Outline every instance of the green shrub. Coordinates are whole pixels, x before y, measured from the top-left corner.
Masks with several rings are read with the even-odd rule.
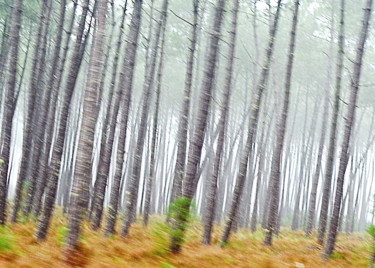
[[[10,229],[4,226],[5,227],[0,227],[0,253],[7,253],[14,252],[14,248],[15,240],[12,234]]]

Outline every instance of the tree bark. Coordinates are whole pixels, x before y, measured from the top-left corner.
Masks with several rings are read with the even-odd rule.
[[[238,19],[239,1],[237,0],[233,0],[233,6],[231,22],[228,58],[226,69],[226,74],[222,104],[218,126],[219,131],[213,172],[209,178],[206,199],[206,205],[204,210],[203,219],[204,230],[202,237],[202,244],[211,244],[211,236],[216,205],[217,186],[219,173],[221,165],[224,145],[224,141],[226,133],[227,123],[232,89],[234,62],[236,45],[237,27]]]
[[[290,37],[288,59],[286,71],[286,75],[284,97],[282,112],[277,125],[277,130],[276,147],[272,159],[270,183],[270,196],[266,197],[271,200],[265,237],[264,242],[265,245],[272,245],[272,238],[278,215],[280,190],[280,173],[281,159],[284,145],[286,125],[288,116],[289,106],[289,100],[293,67],[295,48],[299,8],[299,0],[296,0],[294,4],[294,8],[292,26]]]
[[[327,259],[333,252],[336,240],[338,226],[343,193],[344,179],[349,155],[348,150],[352,132],[354,121],[355,123],[355,114],[359,88],[365,44],[367,39],[372,8],[373,4],[373,0],[367,0],[364,12],[363,20],[359,40],[357,45],[356,56],[353,68],[353,74],[351,82],[351,87],[347,113],[341,150],[339,169],[337,180],[336,190],[333,209],[326,246],[323,255],[323,259]],[[344,9],[344,0],[341,1],[342,9]]]

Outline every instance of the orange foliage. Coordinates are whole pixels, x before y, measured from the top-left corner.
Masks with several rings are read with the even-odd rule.
[[[201,227],[197,224],[193,224],[189,230],[187,241],[180,254],[174,255],[160,249],[161,246],[154,234],[155,222],[148,229],[137,224],[132,227],[130,234],[127,238],[123,239],[117,236],[110,238],[103,237],[102,232],[93,232],[84,224],[83,233],[78,251],[72,251],[63,253],[64,247],[61,240],[60,228],[66,224],[64,220],[58,219],[53,222],[52,228],[46,241],[40,244],[33,238],[34,224],[30,222],[26,224],[16,224],[10,227],[10,231],[15,239],[13,248],[11,252],[0,252],[0,267],[30,267],[34,268],[45,267],[88,267],[92,268],[133,267],[160,267],[164,268],[179,267],[218,267],[330,267],[334,268],[341,267],[367,267],[371,249],[370,238],[363,234],[340,234],[335,255],[327,263],[321,260],[322,247],[313,239],[305,237],[302,232],[293,232],[283,229],[279,237],[275,239],[272,247],[266,247],[262,245],[263,235],[260,231],[252,234],[247,230],[240,230],[237,234],[233,235],[230,243],[224,248],[220,248],[217,244],[221,230],[215,230],[212,246],[205,246],[200,244]],[[160,234],[160,236],[168,236],[166,234]]]

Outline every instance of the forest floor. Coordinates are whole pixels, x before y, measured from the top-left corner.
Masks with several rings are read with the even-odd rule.
[[[295,232],[284,229],[274,240],[273,246],[267,247],[262,245],[263,235],[262,231],[252,233],[248,230],[240,230],[231,237],[231,242],[224,248],[218,247],[218,242],[221,232],[216,228],[213,238],[213,246],[205,246],[200,244],[201,227],[199,223],[191,223],[186,241],[180,254],[174,255],[165,250],[168,240],[168,235],[163,224],[163,220],[154,218],[148,228],[144,228],[141,224],[136,224],[131,228],[129,237],[123,239],[116,235],[110,238],[104,238],[101,232],[93,232],[87,225],[83,226],[83,232],[80,245],[80,256],[70,257],[70,264],[63,255],[64,241],[67,232],[66,221],[62,219],[55,219],[46,242],[37,243],[33,237],[35,225],[31,222],[17,224],[0,228],[0,268],[5,267],[51,267],[55,268],[77,266],[94,268],[99,267],[158,267],[162,268],[183,267],[321,267],[368,267],[371,248],[371,238],[365,234],[340,234],[335,252],[329,261],[325,262],[321,260],[322,247],[312,238],[305,238],[303,231]]]

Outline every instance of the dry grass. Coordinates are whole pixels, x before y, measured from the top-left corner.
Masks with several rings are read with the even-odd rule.
[[[275,239],[273,247],[264,247],[262,243],[263,235],[260,231],[252,234],[247,230],[240,230],[237,234],[233,235],[230,243],[222,250],[217,244],[221,231],[215,230],[212,246],[205,246],[200,244],[201,227],[197,224],[193,224],[189,230],[187,241],[179,255],[172,255],[163,249],[169,240],[160,225],[154,221],[149,228],[145,228],[138,224],[134,225],[128,238],[122,239],[117,236],[110,238],[104,238],[100,232],[93,232],[85,225],[83,229],[79,252],[69,252],[69,260],[62,254],[64,237],[66,232],[64,220],[56,219],[48,238],[44,243],[37,243],[33,237],[34,227],[33,223],[13,225],[7,229],[12,245],[10,249],[0,251],[0,267],[54,267],[108,267],[161,267],[165,268],[178,267],[317,267],[367,267],[370,254],[370,238],[363,234],[340,234],[334,257],[327,262],[321,261],[321,254],[322,248],[313,239],[305,238],[302,232],[292,232],[284,229],[279,237]]]

